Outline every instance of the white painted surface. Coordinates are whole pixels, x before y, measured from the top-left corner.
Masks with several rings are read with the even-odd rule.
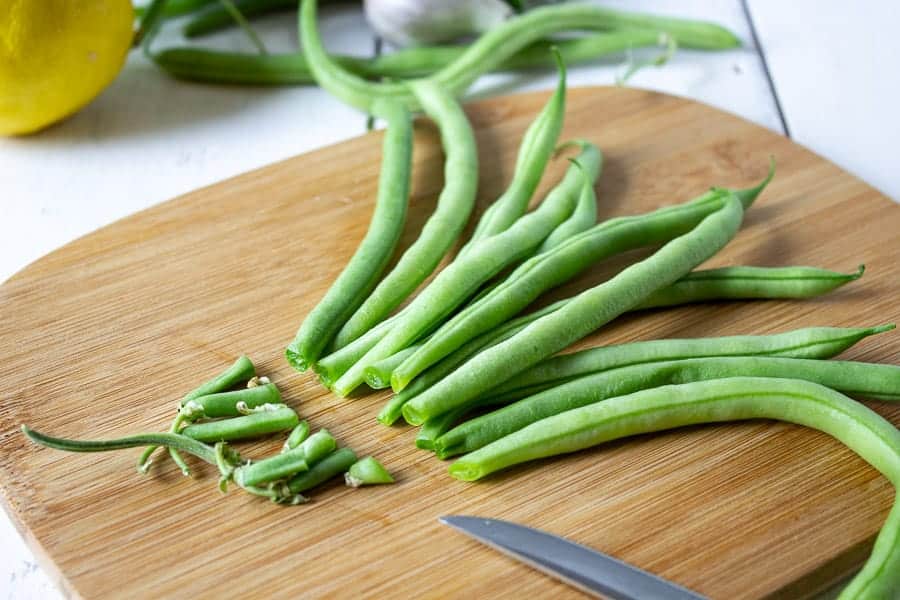
[[[168,79],[135,53],[117,81],[100,98],[75,117],[39,135],[22,139],[0,140],[0,241],[0,281],[49,251],[100,226],[158,202],[246,170],[364,133],[364,118],[315,88],[259,89],[194,85]],[[786,3],[769,0],[748,0],[794,137],[900,200],[900,179],[888,144],[900,137],[900,121],[893,110],[900,80],[894,73],[900,48],[896,3],[870,1],[861,6],[839,1]],[[608,0],[602,4],[620,8],[706,19],[727,25],[743,39],[745,48],[719,54],[679,51],[665,68],[643,70],[628,84],[690,97],[744,117],[776,131],[782,131],[776,105],[739,0]],[[39,566],[6,516],[0,514],[0,598],[51,599],[62,596]],[[321,25],[330,50],[370,56],[374,44],[358,9],[323,7]],[[553,87],[553,72],[490,76],[477,82],[469,97]],[[570,69],[570,85],[611,84],[622,70],[623,56]],[[293,18],[281,16],[256,23],[272,51],[292,49],[296,43]],[[224,48],[249,48],[239,32],[213,37],[212,44]],[[160,41],[178,40],[171,32]]]
[[[900,160],[896,145],[900,137],[900,35],[900,3],[888,0],[851,3],[838,0],[797,0],[790,2],[775,0],[752,0],[749,6],[784,110],[789,131],[793,138],[876,187],[896,201],[900,201]]]

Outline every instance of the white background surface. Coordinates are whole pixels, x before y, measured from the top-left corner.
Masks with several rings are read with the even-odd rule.
[[[0,139],[0,281],[47,252],[98,227],[163,200],[259,166],[364,133],[365,118],[316,88],[248,88],[204,86],[170,80],[134,52],[119,78],[95,102],[73,118],[38,135],[20,139]],[[770,0],[668,0],[608,0],[603,5],[712,20],[729,27],[743,39],[744,48],[723,53],[678,52],[665,68],[640,71],[628,84],[698,99],[790,136],[896,199],[900,199],[900,173],[895,145],[900,136],[900,119],[897,115],[900,55],[900,4],[890,1],[802,0],[788,3]],[[0,513],[0,598],[60,598],[60,593],[33,558],[6,516]],[[366,56],[374,52],[375,42],[358,8],[321,9],[320,25],[330,50]],[[551,88],[556,75],[487,75],[474,86],[471,96]],[[271,51],[285,51],[297,46],[293,18],[285,15],[256,22]],[[621,70],[622,58],[569,69],[571,86],[610,84]],[[234,32],[203,41],[221,48],[250,50],[241,34]],[[180,41],[172,26],[159,40],[164,44]]]

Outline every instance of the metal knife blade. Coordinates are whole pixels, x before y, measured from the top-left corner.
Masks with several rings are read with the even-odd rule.
[[[704,600],[704,597],[678,585],[607,555],[552,534],[507,521],[469,516],[440,516],[439,521],[464,533],[485,544],[525,563],[532,567],[561,580],[591,595],[619,600]]]

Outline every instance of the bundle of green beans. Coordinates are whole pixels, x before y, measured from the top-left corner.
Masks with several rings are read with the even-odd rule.
[[[393,478],[373,456],[359,460],[350,448],[338,448],[334,437],[324,428],[311,435],[309,424],[300,420],[296,412],[283,403],[277,387],[265,378],[257,377],[252,361],[241,355],[231,367],[186,395],[179,404],[178,415],[170,430],[164,433],[143,433],[111,440],[76,440],[49,436],[23,425],[22,430],[32,441],[51,448],[73,452],[99,452],[145,446],[149,446],[139,461],[139,471],[148,472],[150,456],[155,448],[161,446],[168,448],[184,474],[189,476],[190,472],[179,452],[185,452],[217,467],[220,473],[220,489],[224,492],[231,481],[249,493],[267,498],[276,503],[297,505],[308,501],[302,493],[330,479],[344,474],[348,486],[355,487],[393,482]],[[245,460],[228,442],[290,431],[280,453],[257,461]]]

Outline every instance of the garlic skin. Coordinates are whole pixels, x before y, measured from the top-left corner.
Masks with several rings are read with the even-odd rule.
[[[448,42],[465,36],[482,33],[513,15],[513,10],[504,0],[364,0],[364,12],[371,27],[384,39],[397,46],[420,46]]]

